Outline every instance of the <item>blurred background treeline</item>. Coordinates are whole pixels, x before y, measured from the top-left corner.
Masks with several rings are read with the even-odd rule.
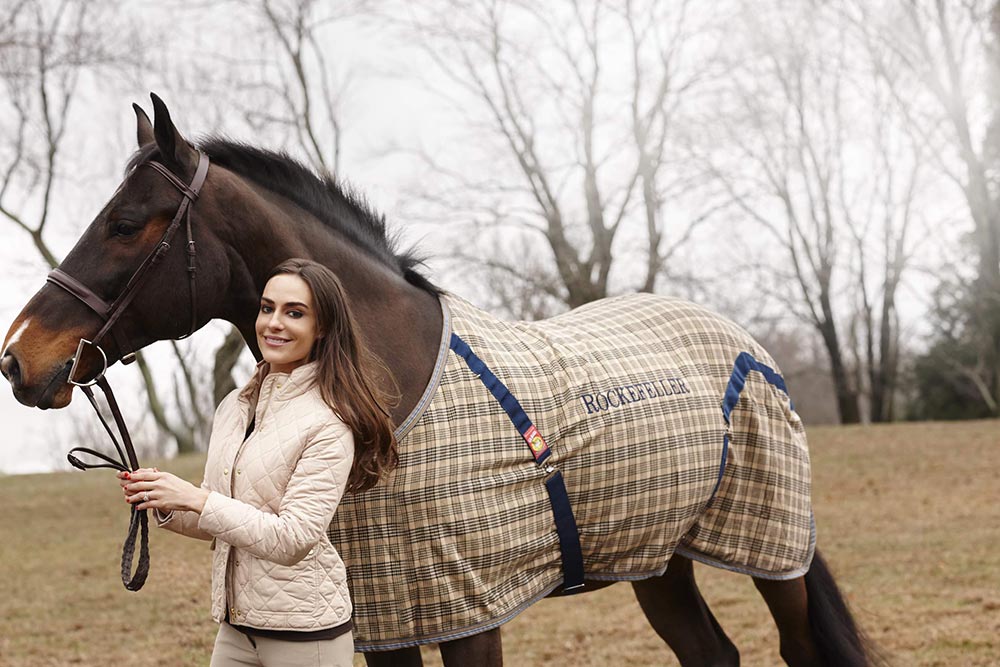
[[[807,424],[1000,417],[1000,3],[995,0],[550,0],[429,0],[417,3],[388,0],[158,0],[0,0],[0,259],[5,267],[0,313],[7,325],[115,189],[136,140],[130,101],[147,106],[151,89],[166,100],[181,131],[194,138],[213,132],[282,151],[353,186],[383,211],[402,244],[420,248],[435,282],[505,316],[535,320],[597,299],[638,289],[685,297],[725,313],[757,336],[778,360]],[[138,365],[118,372],[136,387],[133,413],[153,454],[191,451],[203,446],[215,402],[245,376],[251,362],[237,334],[218,323],[185,342],[154,345]],[[91,440],[91,418],[76,419],[57,440]],[[4,411],[21,410],[4,390]]]

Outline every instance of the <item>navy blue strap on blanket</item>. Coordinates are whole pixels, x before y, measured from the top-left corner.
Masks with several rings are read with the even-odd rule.
[[[723,450],[717,482],[712,493],[713,499],[721,483],[727,460],[730,438],[731,414],[746,383],[749,372],[754,371],[761,373],[766,381],[788,395],[787,389],[783,378],[770,367],[758,361],[750,354],[746,352],[741,352],[736,359],[722,402],[722,410],[726,426],[723,443]]]
[[[450,349],[464,359],[472,372],[476,374],[504,410],[515,427],[525,440],[537,464],[544,467],[548,474],[545,483],[552,509],[561,551],[564,578],[563,592],[582,588],[584,584],[584,566],[578,530],[562,474],[551,465],[544,465],[551,453],[544,439],[525,412],[516,398],[479,357],[475,355],[468,344],[453,332],[450,341]]]

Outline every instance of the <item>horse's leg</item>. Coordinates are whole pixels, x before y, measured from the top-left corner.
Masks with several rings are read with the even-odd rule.
[[[470,665],[478,667],[502,667],[502,650],[500,628],[476,634],[477,635],[438,644],[445,667],[464,667]],[[390,651],[365,653],[365,657],[368,667],[422,667],[421,653],[418,646]]]
[[[830,665],[841,667],[867,667],[874,662],[881,662],[878,653],[870,645],[866,637],[858,628],[826,564],[817,551],[808,572],[803,577],[782,581],[754,579],[755,584],[768,606],[779,631],[782,657],[791,667],[808,667]]]
[[[422,667],[423,664],[419,647],[411,647],[396,650],[380,652],[370,652],[364,654],[366,661],[367,667]]]
[[[808,611],[808,597],[804,577],[779,581],[754,578],[754,582],[757,589],[765,600],[779,632],[781,656],[790,667],[822,667],[825,663],[821,660],[811,635]]]
[[[502,648],[500,627],[471,636],[439,644],[444,667],[502,667]]]
[[[653,628],[674,652],[683,667],[730,667],[739,665],[739,652],[722,629],[709,609],[696,584],[691,560],[675,553],[668,564],[666,572],[661,576],[633,582],[634,591],[642,609]]]

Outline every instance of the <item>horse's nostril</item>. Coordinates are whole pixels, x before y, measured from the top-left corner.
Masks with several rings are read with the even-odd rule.
[[[20,367],[15,357],[11,354],[7,352],[0,361],[0,372],[12,385],[16,387],[20,379]]]

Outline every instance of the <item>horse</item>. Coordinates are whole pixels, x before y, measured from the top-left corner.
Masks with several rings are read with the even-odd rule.
[[[253,321],[268,271],[290,256],[314,259],[333,269],[344,285],[361,330],[388,372],[376,380],[400,399],[391,409],[400,443],[400,467],[372,491],[345,500],[328,534],[349,563],[358,646],[370,667],[421,665],[420,644],[438,644],[445,667],[502,665],[501,625],[539,598],[583,592],[629,580],[647,620],[683,665],[738,665],[740,656],[697,588],[693,560],[750,574],[779,631],[781,657],[790,666],[865,666],[879,661],[815,546],[806,439],[776,364],[741,328],[693,304],[645,294],[599,302],[537,324],[501,322],[432,284],[414,254],[397,250],[384,221],[360,197],[283,154],[213,136],[192,144],[178,131],[163,100],[152,94],[154,122],[135,104],[138,150],[128,161],[124,180],[58,268],[63,279],[50,279],[26,304],[6,334],[0,368],[21,404],[42,409],[64,408],[72,399],[71,373],[92,377],[154,341],[184,336],[217,318],[233,323],[258,359]],[[188,218],[188,253],[163,240],[185,211]],[[113,334],[99,344],[102,357],[81,352],[98,330]],[[441,406],[434,395],[452,381],[465,383]],[[412,557],[421,563],[395,580],[392,569]],[[102,306],[116,305],[114,322]]]

